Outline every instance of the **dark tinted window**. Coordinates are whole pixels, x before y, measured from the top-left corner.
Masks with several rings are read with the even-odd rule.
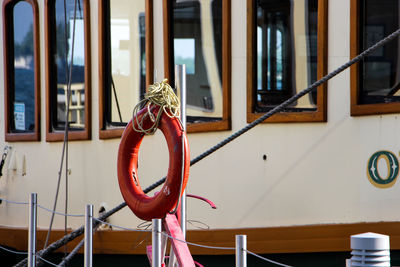
[[[9,114],[11,115],[10,122],[10,132],[33,132],[35,128],[35,80],[34,43],[33,12],[31,4],[21,1],[14,6],[13,13],[13,17],[14,49],[13,47],[14,55],[13,60],[14,90],[10,90],[9,101]]]
[[[71,83],[70,110],[68,116],[69,125],[71,130],[83,130],[85,127],[85,114],[86,110],[85,87],[85,28],[82,3],[78,0],[76,10],[76,18],[75,15],[74,6],[75,0],[55,0],[50,6],[53,15],[50,23],[51,41],[51,58],[53,60],[51,71],[53,74],[50,85],[51,123],[54,130],[62,130],[65,128],[67,101],[67,91],[69,82]],[[72,66],[72,76],[69,75],[69,71]],[[64,2],[66,5],[64,10]],[[71,54],[73,56],[71,61]]]
[[[363,60],[360,65],[359,77],[360,81],[359,104],[369,104],[395,102],[400,102],[400,68],[398,56],[399,56],[399,40],[395,39],[384,46],[379,48]],[[360,40],[359,47],[360,51],[363,51],[399,28],[399,1],[395,0],[366,0],[360,2],[360,27],[359,36]]]
[[[222,69],[222,0],[206,1],[180,1],[174,0],[172,5],[173,37],[173,52],[174,50],[173,64],[185,64],[187,76],[187,122],[217,121],[222,119],[223,115]]]
[[[256,53],[257,61],[252,64],[256,64],[256,99],[255,112],[264,112],[280,104],[313,83],[317,80],[317,38],[318,16],[318,0],[299,1],[287,0],[256,0]],[[313,93],[303,97],[286,109],[286,111],[315,111],[317,108],[316,89]]]

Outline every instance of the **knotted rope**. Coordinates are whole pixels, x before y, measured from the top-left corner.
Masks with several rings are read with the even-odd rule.
[[[156,83],[149,86],[148,91],[145,95],[145,99],[142,100],[134,107],[133,112],[132,125],[134,130],[146,134],[153,134],[157,129],[161,116],[163,112],[171,118],[175,117],[179,119],[179,111],[180,105],[179,100],[171,86],[167,83],[167,79],[165,79],[160,83]],[[144,119],[148,116],[153,123],[148,129],[144,129]],[[151,109],[152,104],[153,105],[161,106],[155,117]],[[142,116],[137,116],[138,112],[142,109],[143,105],[147,109],[147,113]]]

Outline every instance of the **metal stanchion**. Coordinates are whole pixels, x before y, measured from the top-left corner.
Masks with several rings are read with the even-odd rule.
[[[175,81],[177,92],[180,96],[180,117],[184,131],[186,131],[186,96],[187,92],[186,87],[186,65],[175,65]],[[186,239],[186,231],[187,227],[186,222],[186,191],[185,189],[180,200],[181,206],[181,217],[180,221],[182,232]],[[182,172],[182,182],[183,180],[183,170]],[[185,160],[183,157],[183,163]],[[185,152],[182,156],[184,157]]]
[[[247,265],[247,236],[245,235],[236,235],[236,267],[246,267]]]
[[[84,266],[87,267],[92,267],[93,259],[93,209],[93,205],[86,205],[85,214],[85,218],[84,239]]]
[[[29,219],[28,240],[28,267],[34,267],[36,264],[36,238],[37,216],[37,193],[31,193],[29,201]]]
[[[161,238],[162,224],[161,219],[152,219],[152,225],[153,229],[152,234],[152,267],[161,267]]]

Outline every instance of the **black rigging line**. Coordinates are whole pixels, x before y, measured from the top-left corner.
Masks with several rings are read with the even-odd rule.
[[[65,214],[69,213],[68,212],[68,148],[69,122],[70,103],[71,97],[72,69],[73,71],[73,58],[74,54],[75,38],[76,14],[77,10],[77,0],[75,0],[74,5],[74,16],[73,23],[72,36],[71,59],[68,67],[68,44],[67,13],[66,0],[64,0],[64,28],[65,50],[65,65],[66,75],[67,90],[65,120],[64,141],[63,145],[61,162],[60,167],[56,193],[55,200],[53,207],[53,211],[57,210],[56,209],[59,191],[62,172],[63,167],[64,157],[65,155],[65,178],[66,176],[65,184]],[[54,213],[52,213],[50,224],[46,238],[44,248],[46,248],[49,240],[54,219]],[[64,234],[67,235],[68,216],[64,216]],[[67,247],[65,243],[65,249],[64,251],[66,257],[67,255]]]
[[[121,124],[123,122],[120,109],[119,103],[117,95],[115,86],[114,81],[112,75],[111,76],[111,83],[114,95],[114,96],[116,103],[117,108]]]

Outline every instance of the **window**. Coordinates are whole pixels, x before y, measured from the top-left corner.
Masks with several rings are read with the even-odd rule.
[[[247,47],[247,119],[249,123],[309,86],[326,74],[327,64],[327,0],[248,0]],[[304,96],[277,114],[267,120],[270,122],[326,121],[326,85],[322,85],[309,94]]]
[[[186,64],[187,98],[187,132],[195,132],[221,130],[228,130],[231,126],[230,117],[231,112],[230,107],[231,59],[230,36],[230,0],[209,0],[203,1],[191,0],[187,1],[171,0],[164,0],[164,30],[165,74],[170,84],[174,86],[174,65],[181,64]]]
[[[66,121],[68,122],[69,140],[83,140],[90,139],[91,135],[90,106],[90,51],[89,0],[46,0],[45,13],[46,57],[46,102],[47,112],[46,141],[59,141],[63,140]],[[66,115],[68,102],[69,100],[69,111]],[[70,89],[70,96],[66,93]],[[70,76],[70,69],[72,72]]]
[[[400,90],[399,47],[400,43],[398,37],[384,46],[379,48],[359,62],[351,67],[351,115],[355,116],[360,115],[365,115],[391,113],[400,112]],[[399,28],[399,2],[392,0],[383,1],[373,0],[367,0],[363,1],[355,0],[351,0],[351,57],[354,57]]]
[[[38,9],[37,2],[33,0],[20,1],[12,0],[5,0],[3,4],[4,42],[5,82],[5,141],[40,141],[40,127],[39,123],[40,115],[40,78],[38,20]]]
[[[126,124],[132,117],[132,112],[135,105],[143,98],[146,91],[146,86],[153,83],[153,41],[152,0],[142,0],[138,1],[126,0],[102,0],[99,5],[100,11],[99,22],[100,28],[99,32],[100,56],[100,86],[99,90],[100,122],[100,138],[103,139],[116,137],[120,137]]]

